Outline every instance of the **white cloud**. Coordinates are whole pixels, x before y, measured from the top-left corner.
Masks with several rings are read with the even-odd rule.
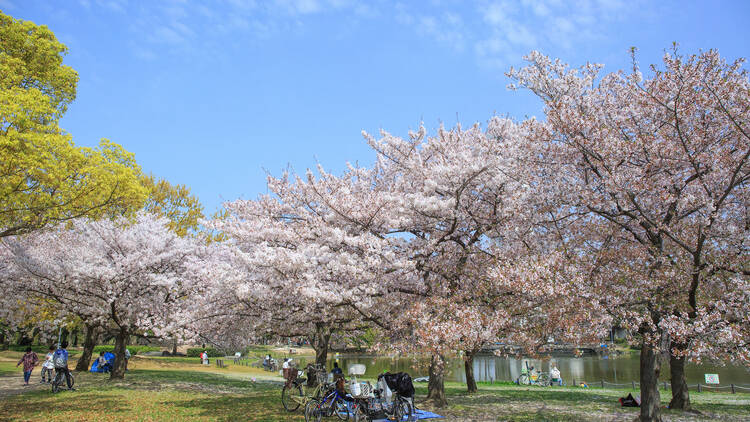
[[[151,50],[147,48],[141,46],[131,45],[131,51],[136,58],[143,60],[148,61],[156,59],[159,56]]]
[[[127,8],[128,4],[127,0],[96,0],[97,4],[102,7],[106,8],[119,13],[125,13]]]
[[[405,25],[409,25],[413,24],[415,19],[411,14],[407,12],[406,6],[402,3],[396,3],[394,6],[395,14],[395,18],[396,22]]]
[[[128,14],[134,39],[153,52],[158,44],[172,46],[165,54],[214,51],[218,54],[227,41],[226,37],[231,33],[231,43],[245,43],[251,40],[267,39],[289,31],[302,30],[310,20],[336,14],[349,19],[382,20],[384,25],[396,23],[423,37],[459,52],[469,49],[482,64],[496,65],[500,63],[507,69],[509,57],[516,62],[531,49],[569,49],[578,44],[588,42],[600,36],[610,24],[648,7],[637,0],[501,0],[476,0],[471,7],[463,0],[436,0],[416,2],[381,0],[225,0],[221,3],[206,3],[196,0],[161,0],[157,2],[139,2],[124,0],[78,0],[86,7],[98,7]],[[138,57],[149,57],[148,53],[140,51]],[[10,0],[0,0],[0,5],[9,4]]]
[[[579,43],[591,41],[611,23],[625,18],[636,10],[638,0],[627,4],[621,0],[523,0],[516,2],[501,0],[480,2],[477,10],[478,20],[483,21],[486,25],[466,26],[470,31],[466,36],[474,45],[474,50],[481,62],[497,64],[514,57],[511,62],[517,61],[530,50],[545,47],[568,49]],[[505,62],[502,67],[507,68],[511,63]]]
[[[277,6],[289,13],[294,14],[309,14],[318,12],[322,9],[320,3],[316,0],[276,0],[275,3]]]

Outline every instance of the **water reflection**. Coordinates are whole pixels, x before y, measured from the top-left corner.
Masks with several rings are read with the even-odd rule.
[[[527,364],[535,369],[548,372],[551,364],[556,364],[564,381],[569,385],[575,382],[585,381],[589,383],[597,383],[603,380],[608,382],[625,383],[638,382],[639,370],[639,354],[628,354],[604,359],[598,356],[572,357],[559,357],[546,360],[479,355],[474,358],[474,374],[477,381],[513,381],[520,375],[522,366]],[[392,358],[367,355],[341,355],[339,359],[340,365],[345,369],[351,364],[358,363],[365,364],[367,368],[366,377],[373,378],[385,371],[404,371],[410,373],[414,378],[428,375],[429,358],[425,357],[406,358],[396,357]],[[719,373],[721,385],[736,384],[750,384],[750,372],[744,367],[718,365],[705,363],[700,365],[687,364],[686,371],[688,384],[705,383],[704,373]],[[464,363],[460,358],[449,360],[447,380],[465,382]],[[662,366],[662,380],[669,380],[669,365],[665,362]]]

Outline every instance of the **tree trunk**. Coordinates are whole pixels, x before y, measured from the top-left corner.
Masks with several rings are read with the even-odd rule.
[[[669,409],[675,409],[686,410],[690,409],[690,401],[688,388],[685,375],[685,357],[677,357],[670,353],[670,377],[672,394],[672,398],[669,405]],[[672,348],[682,349],[681,345],[673,344]]]
[[[115,349],[114,347],[115,360],[114,367],[111,372],[110,379],[123,379],[125,374],[126,365],[125,356],[125,352],[129,336],[127,329],[121,327],[115,338]]]
[[[78,346],[79,334],[79,330],[77,327],[73,332],[73,346],[76,347]]]
[[[473,366],[475,351],[466,351],[464,363],[467,388],[469,393],[473,393],[477,392],[477,386],[474,375]]]
[[[660,372],[660,357],[658,352],[654,346],[643,340],[640,358],[640,386],[641,394],[640,417],[640,422],[656,422],[661,421],[660,404],[660,394],[658,390],[658,383]]]
[[[327,363],[327,354],[331,335],[331,331],[329,326],[325,324],[316,324],[316,331],[310,341],[311,345],[315,351],[316,357],[315,361],[317,365],[319,365],[325,368]]]
[[[177,354],[177,346],[178,346],[177,342],[177,338],[175,336],[173,339],[172,356],[176,356]]]
[[[433,402],[436,407],[443,407],[447,405],[444,384],[444,375],[445,363],[441,355],[432,355],[429,370],[428,392],[427,399]]]
[[[99,334],[97,326],[86,324],[85,336],[82,355],[79,359],[75,368],[76,371],[87,371],[89,367],[94,348],[97,343],[97,338]]]
[[[19,329],[18,334],[18,339],[16,343],[19,346],[29,346],[33,343],[33,339],[26,336],[26,332]]]

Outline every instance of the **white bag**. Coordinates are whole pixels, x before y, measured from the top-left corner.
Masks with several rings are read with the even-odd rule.
[[[391,402],[392,400],[392,392],[388,386],[386,382],[384,377],[381,377],[378,381],[378,389],[382,390],[381,396],[385,402]]]
[[[357,381],[350,383],[350,391],[352,396],[359,396],[361,393],[361,388],[359,382],[355,382]]]

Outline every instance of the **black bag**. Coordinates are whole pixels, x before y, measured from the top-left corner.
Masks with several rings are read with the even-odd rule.
[[[623,398],[620,398],[619,401],[620,402],[622,407],[639,407],[641,401],[635,398],[629,393],[627,397]]]
[[[403,371],[398,373],[386,373],[381,375],[385,380],[389,388],[403,397],[409,398],[413,397],[415,391],[411,376]]]

